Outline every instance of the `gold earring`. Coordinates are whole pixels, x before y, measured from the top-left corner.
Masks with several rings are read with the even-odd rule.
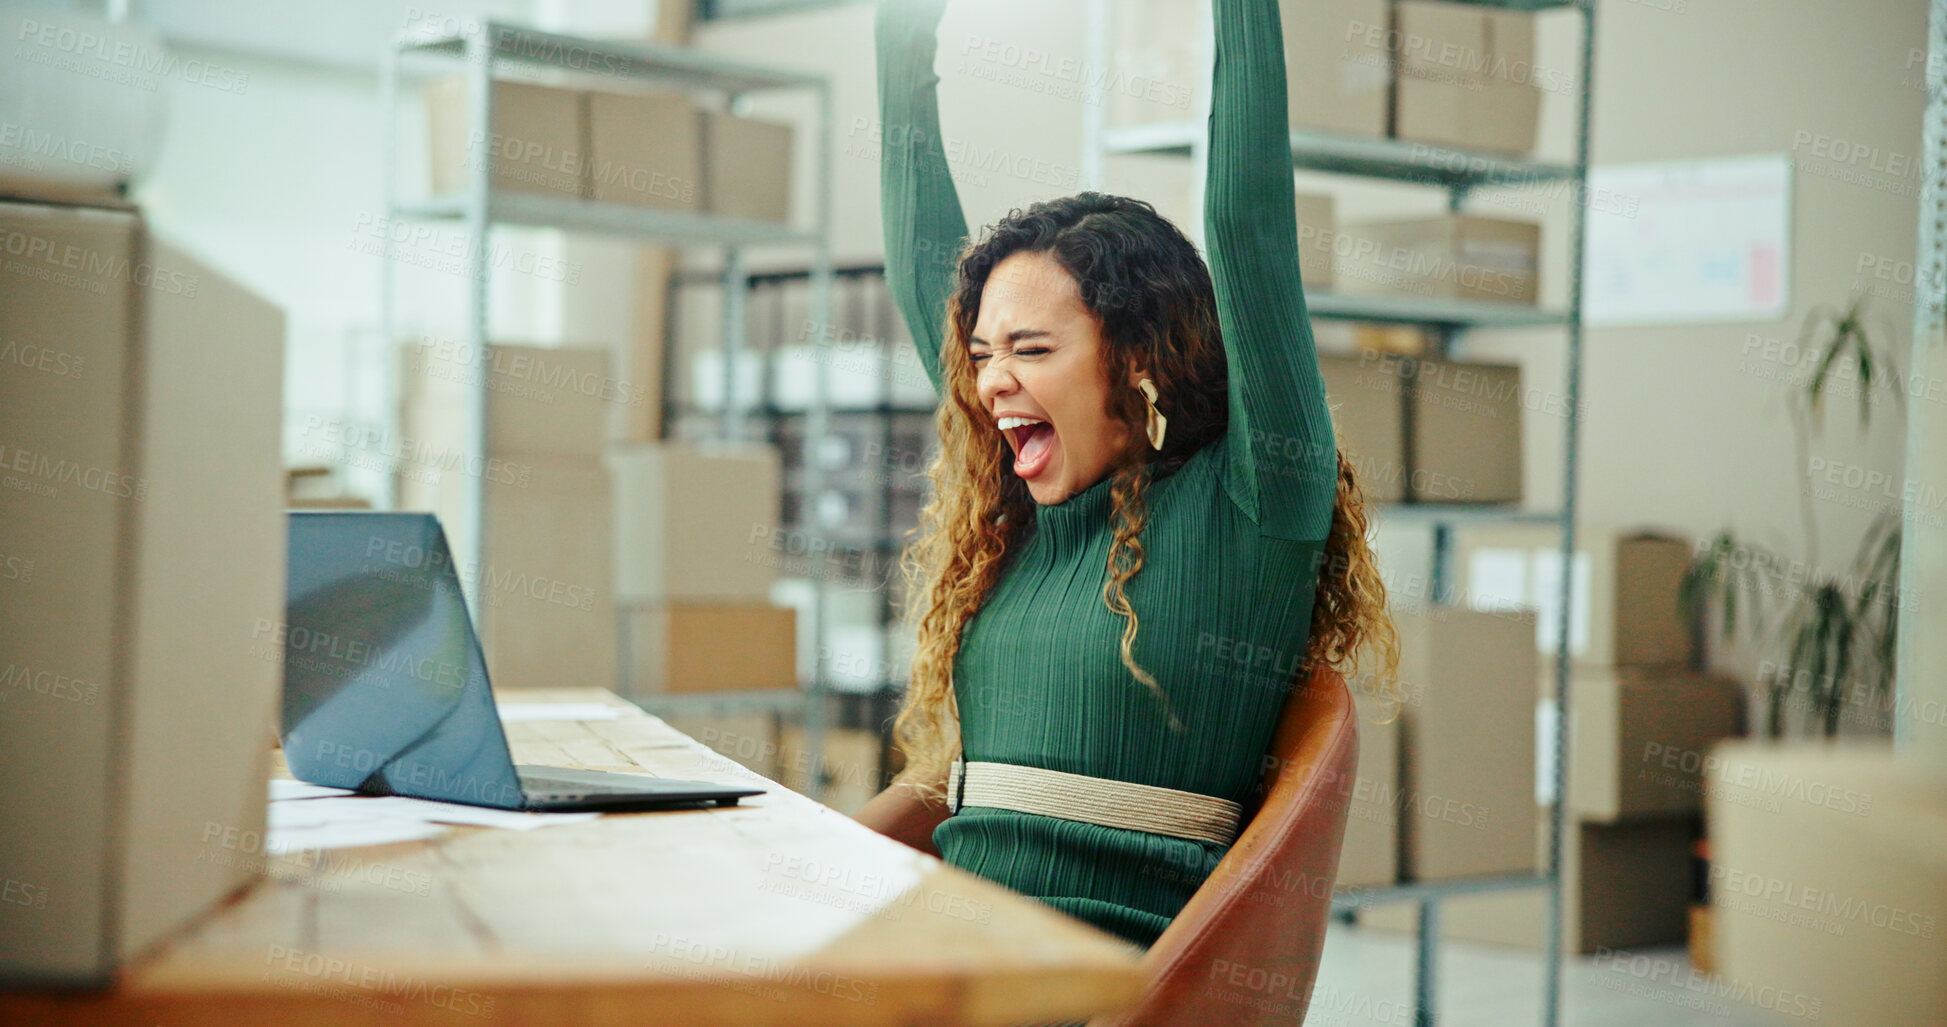
[[[1151,379],[1145,377],[1139,381],[1138,388],[1144,394],[1147,406],[1145,427],[1152,448],[1160,451],[1163,447],[1168,420],[1161,413],[1156,404],[1158,394],[1155,386]]]

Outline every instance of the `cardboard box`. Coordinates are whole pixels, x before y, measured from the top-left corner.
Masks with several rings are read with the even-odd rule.
[[[262,873],[265,792],[284,661],[274,628],[283,621],[287,532],[282,461],[283,312],[216,270],[149,234],[138,214],[0,202],[0,231],[14,256],[0,270],[0,587],[0,831],[7,903],[0,917],[0,976],[12,986],[104,987],[131,961]]]
[[[1721,978],[1794,1020],[1839,1024],[1947,1024],[1947,979],[1935,972],[1947,959],[1947,788],[1926,760],[1893,750],[1883,738],[1818,744],[1726,743],[1715,748],[1708,803],[1713,950]]]
[[[1744,726],[1744,689],[1736,679],[1680,668],[1575,669],[1572,673],[1569,810],[1578,819],[1605,823],[1701,812],[1706,779],[1701,774],[1702,761],[1713,743],[1741,734]],[[1552,664],[1542,672],[1541,692],[1553,699],[1555,682]]]
[[[1519,502],[1523,495],[1522,401],[1519,366],[1478,361],[1442,361],[1369,352],[1356,357],[1321,355],[1319,359],[1339,441],[1370,500],[1385,502]]]
[[[587,187],[586,128],[583,98],[580,91],[505,80],[493,80],[491,130],[483,138],[471,121],[466,77],[455,75],[434,80],[426,85],[425,97],[429,140],[428,158],[433,196],[463,194],[470,186],[474,145],[485,144],[493,189],[542,193],[571,198],[584,197]]]
[[[618,379],[611,374],[609,353],[605,349],[490,344],[483,353],[450,338],[410,345],[403,350],[400,386],[403,457],[412,464],[448,462],[453,454],[472,452],[467,442],[465,411],[471,392],[485,386],[487,452],[494,456],[532,455],[600,458],[608,433],[611,407],[646,407],[650,384]]]
[[[1383,138],[1387,131],[1388,100],[1393,58],[1386,47],[1392,18],[1388,0],[1283,0],[1279,3],[1286,63],[1288,122],[1294,127],[1362,137]]]
[[[1409,474],[1405,466],[1403,403],[1398,376],[1383,371],[1373,359],[1322,354],[1318,358],[1338,443],[1371,502],[1399,502],[1405,498]]]
[[[672,277],[678,265],[677,250],[664,247],[640,247],[636,252],[633,277],[634,307],[631,330],[617,364],[624,379],[635,387],[627,404],[612,404],[611,438],[624,441],[652,441],[662,438],[666,382],[666,361],[672,297]]]
[[[1417,502],[1519,503],[1523,498],[1523,404],[1520,365],[1471,360],[1455,361],[1409,358],[1397,361],[1411,400],[1412,472],[1408,491]]]
[[[1538,123],[1541,90],[1533,80],[1534,24],[1531,14],[1434,0],[1400,0],[1395,9],[1399,53],[1394,93],[1394,135],[1399,138],[1466,148],[1520,154],[1533,150]]]
[[[615,581],[617,596],[641,601],[766,600],[779,565],[790,559],[806,559],[806,540],[785,536],[777,527],[781,507],[779,456],[771,446],[699,446],[668,442],[613,447],[607,457],[615,482]]]
[[[588,139],[590,194],[594,200],[685,211],[701,211],[703,204],[702,174],[703,160],[701,125],[692,99],[683,93],[620,93],[595,91],[587,94]]]
[[[705,208],[712,214],[777,222],[790,221],[790,199],[793,164],[794,129],[789,125],[742,117],[708,109],[700,113],[704,157],[703,170]]]
[[[1537,656],[1532,647],[1533,616],[1523,610],[1491,614],[1454,607],[1395,604],[1393,612],[1401,643],[1400,680],[1410,696],[1401,714],[1401,879],[1422,881],[1480,875],[1532,872],[1536,867],[1535,741]]]
[[[611,567],[612,506],[608,471],[600,459],[584,457],[523,456],[529,474],[520,482],[487,481],[485,562],[478,575],[478,618],[482,626],[489,677],[495,688],[612,687],[616,680],[617,625]]]
[[[1379,702],[1355,696],[1358,715],[1359,749],[1356,780],[1335,882],[1342,887],[1372,887],[1390,885],[1399,879],[1399,718],[1380,724],[1384,712]]]
[[[1615,824],[1565,823],[1563,837],[1563,951],[1590,956],[1600,951],[1681,943],[1687,935],[1694,873],[1689,849],[1700,828],[1695,815]],[[1542,888],[1447,897],[1440,901],[1441,935],[1444,939],[1474,941],[1538,950],[1546,943],[1547,892]],[[1417,932],[1419,907],[1412,903],[1390,903],[1363,908],[1357,916],[1362,928]],[[1537,822],[1535,865],[1545,865],[1548,809],[1541,809]]]
[[[629,611],[629,681],[632,694],[694,693],[798,688],[796,649],[796,610],[763,602],[676,602],[644,605]]]
[[[1299,260],[1302,284],[1307,289],[1331,289],[1333,281],[1333,239],[1336,231],[1335,202],[1331,195],[1297,192],[1295,196],[1297,216]]]
[[[1287,78],[1287,114],[1292,127],[1381,139],[1387,134],[1392,59],[1385,46],[1391,17],[1388,0],[1280,0],[1280,13]],[[1114,84],[1108,94],[1108,123],[1118,126],[1193,122],[1199,100],[1211,81],[1212,26],[1197,4],[1173,0],[1116,3],[1112,16]]]
[[[1433,347],[1425,329],[1414,325],[1404,325],[1369,323],[1355,324],[1353,331],[1354,344],[1358,349],[1409,356],[1434,355],[1438,352]]]
[[[1351,237],[1338,243],[1334,275],[1337,290],[1347,294],[1404,296],[1431,299],[1475,299],[1533,305],[1537,299],[1540,226],[1532,222],[1465,214],[1425,218],[1357,223],[1341,227],[1340,234]]]
[[[1691,545],[1686,539],[1641,530],[1578,522],[1571,580],[1573,595],[1569,640],[1571,660],[1580,667],[1689,665],[1695,634],[1679,607],[1679,586],[1690,561]],[[1537,610],[1537,650],[1553,654],[1558,636],[1557,598],[1560,592],[1560,531],[1551,525],[1468,525],[1455,530],[1454,581],[1463,601],[1477,608],[1531,607]]]

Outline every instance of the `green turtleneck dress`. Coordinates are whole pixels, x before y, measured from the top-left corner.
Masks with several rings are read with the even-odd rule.
[[[1276,0],[1214,0],[1216,44],[1205,212],[1206,245],[1229,370],[1228,431],[1149,490],[1144,565],[1125,585],[1140,622],[1133,657],[1160,682],[1187,731],[1173,733],[1158,698],[1119,659],[1123,621],[1102,602],[1112,532],[1108,477],[1059,504],[1037,507],[1035,524],[987,600],[965,628],[954,674],[964,759],[1018,764],[1177,789],[1246,802],[1262,777],[1263,761],[1293,673],[1302,659],[1336,493],[1336,447],[1300,280],[1280,22]],[[944,859],[1148,948],[1212,871],[1228,846],[969,804],[941,824],[932,837]],[[941,0],[891,0],[881,5],[875,26],[883,139],[882,197],[888,280],[937,390],[953,259],[967,234],[940,134],[934,64]]]

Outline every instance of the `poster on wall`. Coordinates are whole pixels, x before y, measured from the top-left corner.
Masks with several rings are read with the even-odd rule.
[[[1627,202],[1592,205],[1587,218],[1583,303],[1585,324],[1606,325],[1778,320],[1787,314],[1791,196],[1789,159],[1783,154],[1590,168],[1589,195],[1626,198]]]

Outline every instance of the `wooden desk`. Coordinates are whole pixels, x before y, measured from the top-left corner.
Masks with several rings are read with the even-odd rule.
[[[517,722],[507,726],[516,761],[758,784],[770,790],[733,808],[628,814],[524,832],[457,827],[430,841],[270,858],[260,881],[131,969],[119,989],[95,995],[0,994],[0,1023],[196,1025],[603,1024],[994,1024],[1083,1018],[1133,1002],[1142,991],[1137,954],[1125,942],[1048,907],[878,835],[848,817],[754,774],[603,690],[501,694],[502,701],[604,702],[625,711],[615,720]]]

